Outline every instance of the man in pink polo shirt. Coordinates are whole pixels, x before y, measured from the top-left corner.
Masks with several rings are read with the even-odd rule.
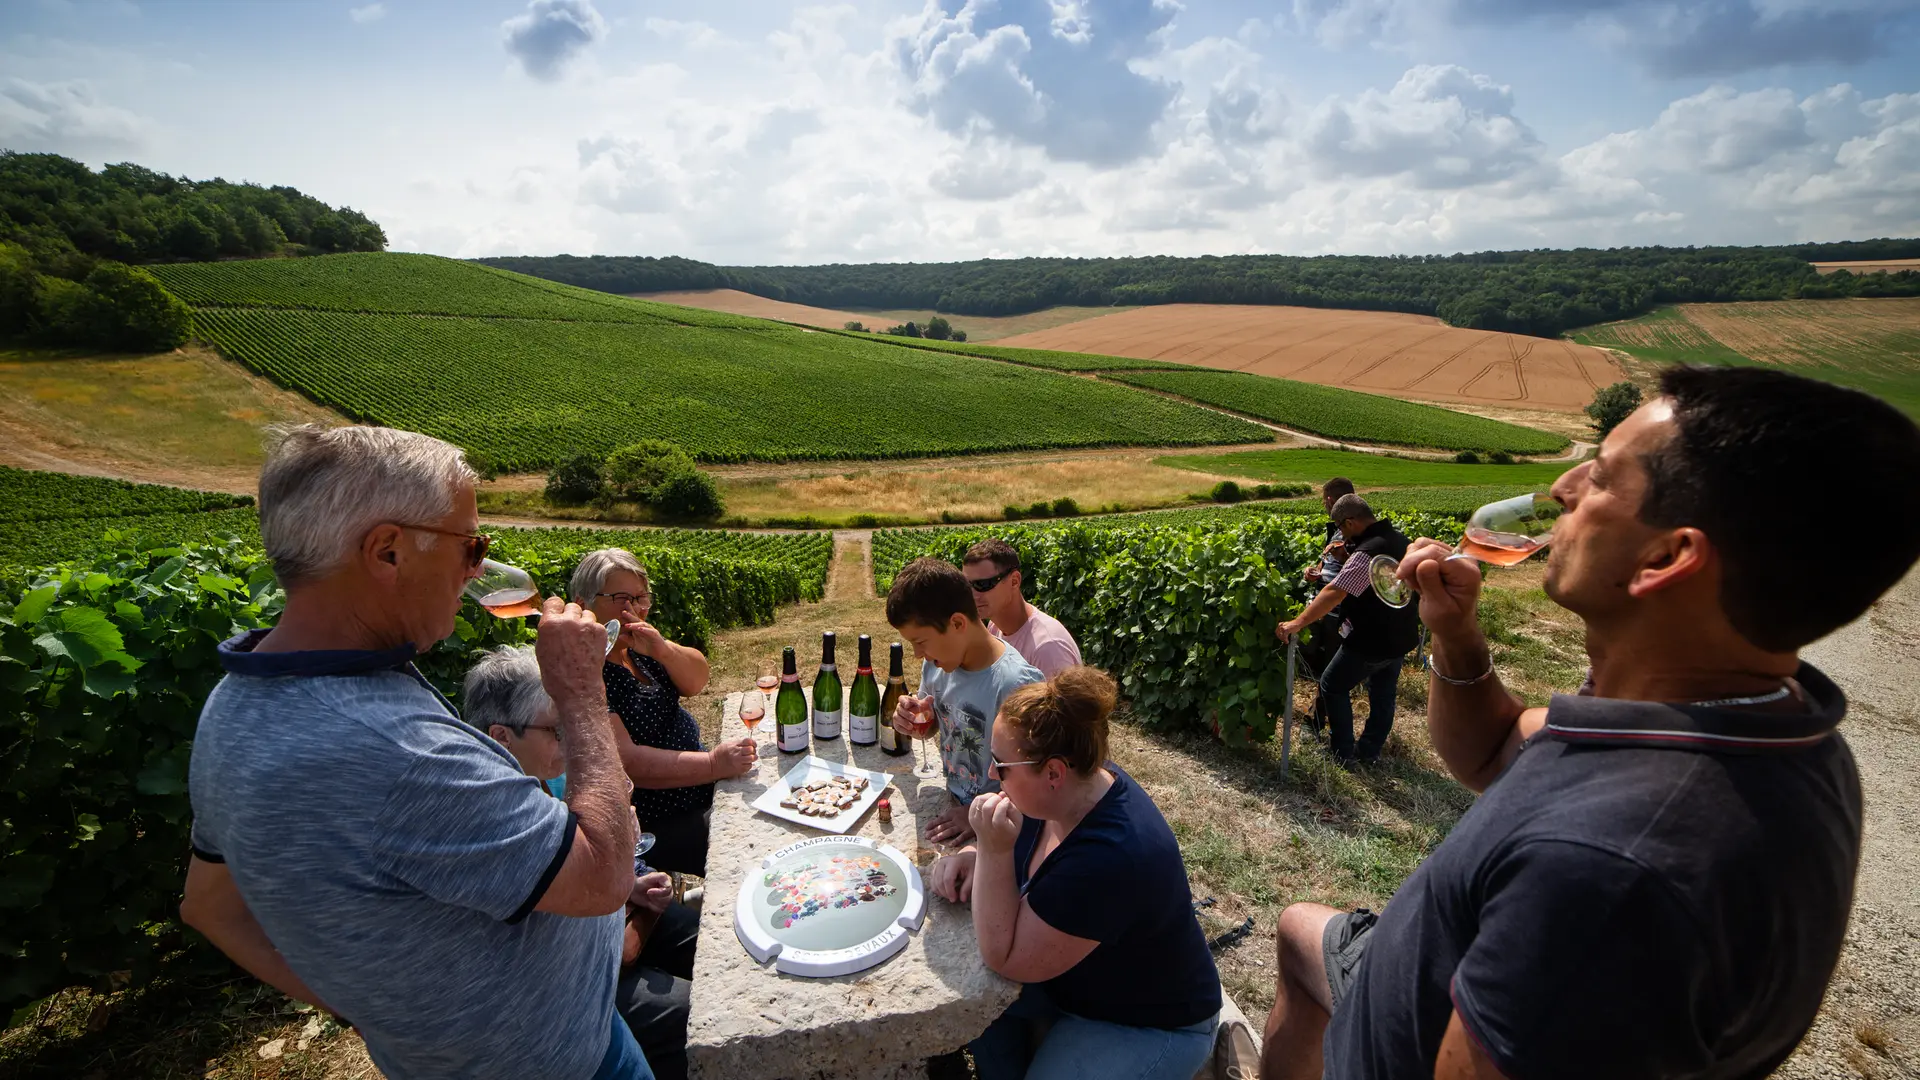
[[[993,539],[974,544],[964,556],[962,571],[974,593],[979,616],[990,623],[990,632],[1003,639],[1049,679],[1065,669],[1082,663],[1079,647],[1071,634],[1060,622],[1027,602],[1023,595],[1019,556],[1013,547],[1004,541]]]

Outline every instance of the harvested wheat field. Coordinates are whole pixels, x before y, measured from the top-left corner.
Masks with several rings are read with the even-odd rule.
[[[871,316],[783,302],[732,289],[701,290],[627,294],[637,298],[662,303],[828,328],[839,329],[848,321],[869,321]]]
[[[1920,271],[1920,259],[1895,259],[1897,260],[1816,262],[1812,264],[1819,274],[1826,275],[1845,270],[1856,275],[1884,273],[1896,273],[1904,271]]]
[[[628,294],[640,299],[839,330],[849,321],[858,321],[871,331],[910,321],[924,324],[936,313],[904,309],[859,311],[827,309],[775,300],[738,290],[703,290]],[[970,342],[981,343],[1128,310],[1123,307],[1082,307],[1060,306],[1020,315],[1000,316],[944,315],[954,328],[966,332]]]
[[[1435,318],[1405,314],[1280,306],[1172,304],[1153,306],[1003,339],[997,344],[1154,359],[1305,381],[1404,398],[1565,411],[1583,410],[1598,388],[1626,377],[1605,351],[1564,341],[1450,327]]]
[[[1849,367],[1883,364],[1908,368],[1920,357],[1920,298],[1816,300],[1680,305],[1681,316],[1727,347],[1752,360],[1764,363],[1831,365]]]

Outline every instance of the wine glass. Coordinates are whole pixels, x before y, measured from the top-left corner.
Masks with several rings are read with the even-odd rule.
[[[925,744],[936,733],[937,723],[930,697],[911,697],[902,699],[917,718],[905,732],[916,741],[916,766],[911,775],[921,779],[932,779],[944,775],[944,768],[937,760],[929,761],[925,752]],[[936,760],[939,753],[936,747]]]
[[[463,592],[492,615],[502,618],[519,618],[537,614],[543,602],[537,586],[524,570],[492,559],[483,559],[480,575],[467,583]],[[610,654],[623,629],[620,619],[610,619],[605,623],[606,639],[605,652]]]
[[[1550,543],[1553,525],[1566,509],[1558,500],[1544,493],[1532,493],[1486,504],[1473,513],[1450,559],[1468,559],[1500,566],[1512,566],[1524,560]],[[1373,557],[1368,566],[1372,588],[1380,601],[1398,609],[1407,605],[1415,594],[1411,584],[1396,577],[1400,559],[1384,554]]]
[[[742,694],[739,712],[740,720],[747,730],[750,738],[754,738],[757,726],[765,716],[766,704],[762,695],[755,691],[749,691]]]
[[[764,666],[762,672],[756,681],[756,685],[764,698],[766,707],[771,707],[780,681],[780,676]]]

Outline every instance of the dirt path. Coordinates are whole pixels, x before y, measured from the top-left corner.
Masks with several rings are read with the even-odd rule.
[[[1867,1078],[1873,1080],[1920,1076],[1920,694],[1920,570],[1915,570],[1860,619],[1804,651],[1804,655],[1845,689],[1851,705],[1842,729],[1859,766],[1865,799],[1866,833],[1854,908],[1842,957],[1818,1022],[1794,1057],[1775,1075],[1796,1078]]]
[[[874,598],[872,559],[872,530],[851,530],[834,532],[834,553],[825,590],[825,599],[832,601],[857,600],[870,600]]]

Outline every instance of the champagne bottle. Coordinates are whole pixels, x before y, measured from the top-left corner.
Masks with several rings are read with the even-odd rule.
[[[848,693],[847,706],[848,738],[854,745],[871,746],[877,742],[880,713],[880,693],[873,674],[871,658],[871,638],[864,633],[858,636],[858,664],[856,676]]]
[[[806,700],[799,684],[794,647],[788,646],[783,649],[783,672],[775,703],[776,729],[779,749],[786,753],[800,753],[809,749],[809,721]]]
[[[893,717],[899,702],[906,692],[905,680],[903,672],[903,646],[899,641],[890,645],[889,672],[879,715],[879,743],[884,753],[897,756],[909,754],[908,741],[893,727]]]
[[[812,705],[812,735],[815,740],[831,740],[839,737],[842,723],[843,705],[842,687],[835,664],[835,631],[825,631],[822,637],[822,662],[813,684]]]

